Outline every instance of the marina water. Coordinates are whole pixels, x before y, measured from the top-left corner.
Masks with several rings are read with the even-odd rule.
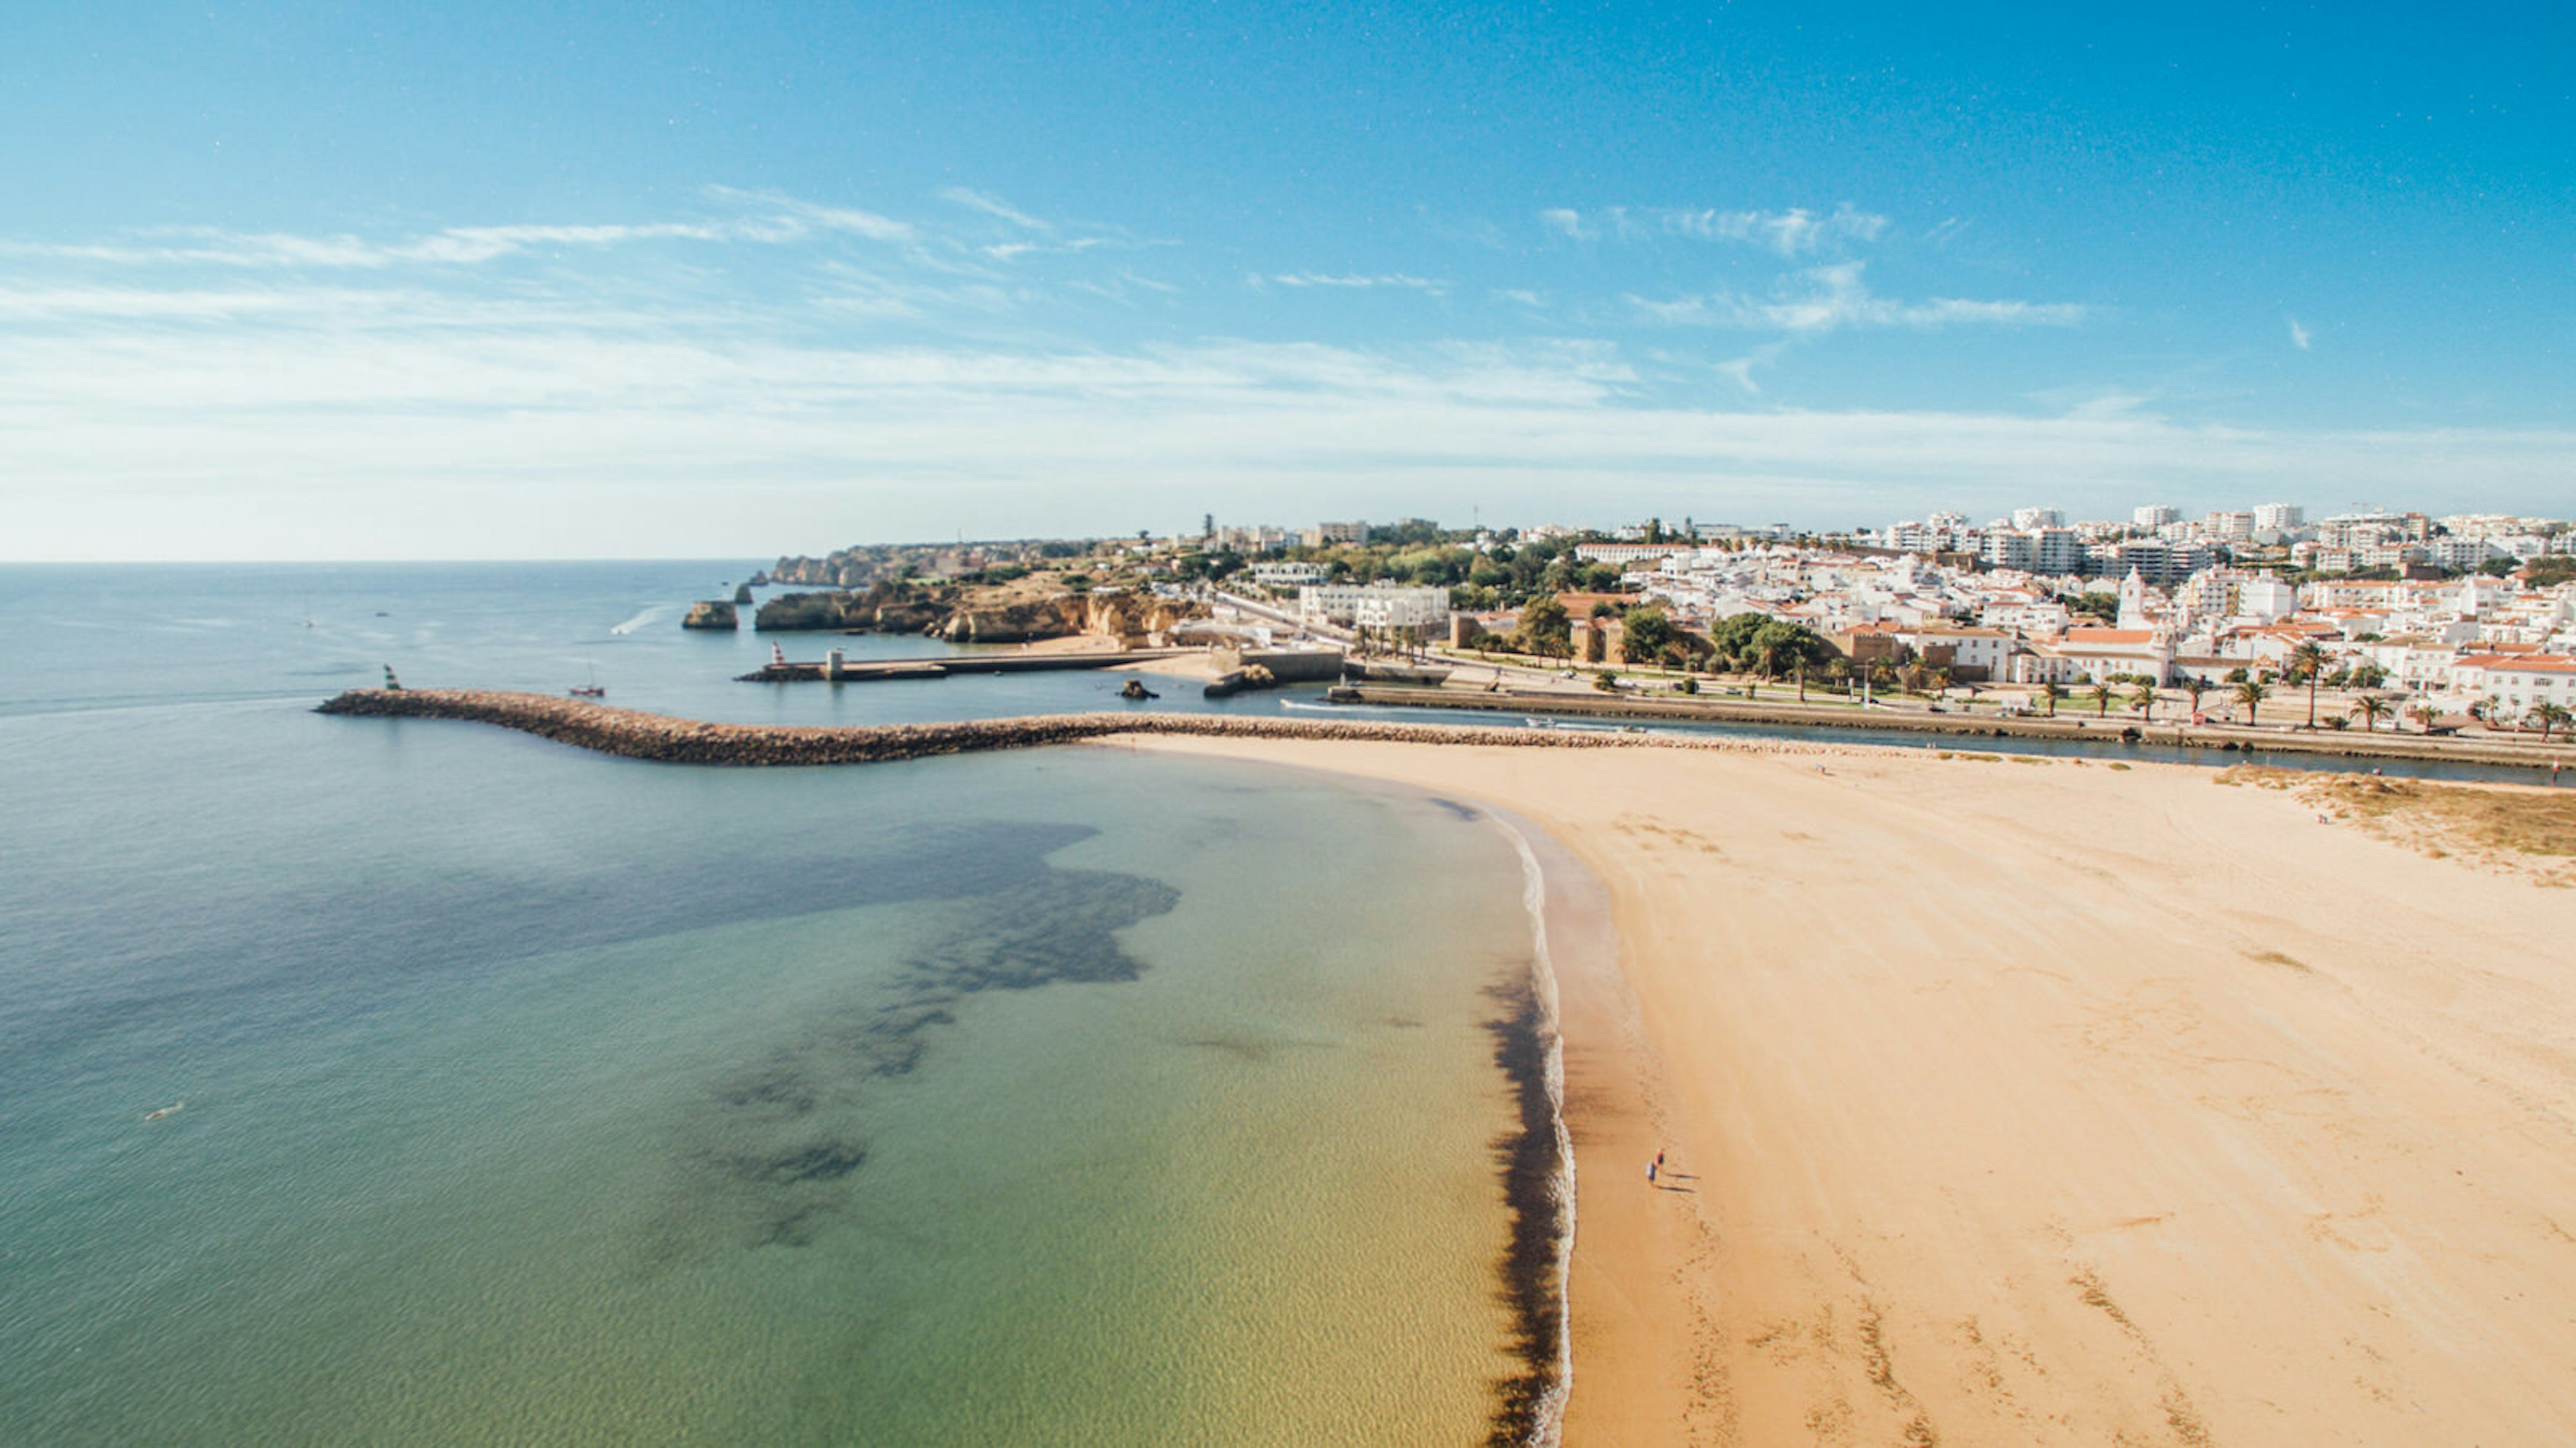
[[[1498,1267],[1510,1227],[1495,1150],[1519,1121],[1493,1028],[1531,963],[1516,856],[1491,824],[1450,803],[1274,770],[1087,748],[843,770],[693,770],[596,757],[496,729],[314,717],[311,704],[394,663],[408,683],[559,690],[596,675],[617,705],[759,722],[861,722],[1109,706],[1117,678],[1065,673],[803,690],[731,683],[767,654],[753,634],[683,635],[678,613],[741,565],[587,564],[453,567],[0,568],[0,1439],[13,1442],[1435,1443],[1479,1441],[1516,1361]]]

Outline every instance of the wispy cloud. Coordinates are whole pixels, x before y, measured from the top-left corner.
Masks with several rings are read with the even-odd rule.
[[[1716,366],[1717,372],[1733,381],[1748,394],[1759,394],[1762,390],[1752,375],[1755,370],[1773,365],[1787,348],[1786,341],[1766,344],[1742,356],[1720,362]]]
[[[1005,221],[1027,230],[1042,233],[1052,233],[1056,228],[1049,223],[1019,210],[997,196],[961,186],[954,186],[941,189],[938,194],[942,199]]]
[[[1664,236],[1705,241],[1739,242],[1757,246],[1783,257],[1798,257],[1850,243],[1872,242],[1888,231],[1890,218],[1845,204],[1821,214],[1802,207],[1782,211],[1606,207],[1587,213],[1568,208],[1552,208],[1538,213],[1542,226],[1556,235],[1578,240]]]
[[[907,242],[917,235],[911,226],[870,212],[811,204],[780,196],[711,188],[708,194],[717,200],[760,205],[766,213],[697,220],[599,224],[527,224],[449,227],[406,238],[384,240],[343,233],[304,235],[197,227],[150,229],[113,242],[70,244],[0,243],[0,256],[125,266],[195,266],[239,269],[378,270],[407,265],[472,265],[534,251],[574,249],[597,250],[657,241],[781,244],[804,240],[818,232],[847,234],[884,242]]]
[[[283,526],[317,530],[306,552],[452,554],[489,548],[481,519],[504,496],[528,550],[697,549],[755,554],[862,537],[939,536],[1003,507],[1018,527],[1088,531],[1198,513],[1211,478],[1309,515],[1357,497],[1400,498],[1436,517],[1474,500],[1539,518],[1589,499],[1605,516],[1684,488],[1703,514],[1850,511],[1845,523],[1916,505],[1928,489],[1981,508],[2039,488],[2078,507],[2147,489],[2187,498],[2250,492],[2346,493],[2412,484],[2434,464],[2504,507],[2537,506],[2561,487],[2576,435],[2565,430],[2300,431],[2201,426],[2136,409],[2003,412],[1733,410],[1652,399],[1618,349],[1604,344],[1366,348],[1218,340],[1121,348],[786,340],[793,330],[759,311],[678,330],[563,317],[448,328],[405,317],[368,322],[314,307],[220,330],[139,328],[16,337],[0,354],[0,492],[21,557],[96,551],[275,553]],[[710,478],[724,479],[725,521],[656,533],[651,517],[702,517]],[[1758,349],[1737,370],[1748,385],[1765,361]]]
[[[1669,232],[1700,239],[1746,242],[1759,245],[1783,257],[1797,257],[1833,243],[1874,241],[1889,227],[1889,218],[1843,205],[1822,217],[1801,207],[1781,212],[1739,211],[1678,211],[1661,213],[1662,224]]]
[[[1848,328],[1935,328],[1960,325],[2007,326],[2074,326],[2084,321],[2088,312],[2081,304],[1947,298],[1910,302],[1873,295],[1863,279],[1865,263],[1851,261],[1800,270],[1760,298],[1726,291],[1661,301],[1631,295],[1628,300],[1640,315],[1665,324],[1817,334]]]
[[[1333,274],[1309,272],[1275,274],[1254,274],[1248,279],[1256,288],[1272,285],[1294,288],[1317,288],[1358,290],[1379,289],[1400,289],[1415,290],[1434,295],[1444,295],[1449,284],[1444,281],[1405,274]]]
[[[1570,208],[1552,208],[1539,212],[1539,220],[1546,229],[1559,235],[1574,239],[1592,239],[1600,234],[1597,227],[1587,224],[1581,212]]]
[[[2295,318],[2287,318],[2287,322],[2291,343],[2299,350],[2305,351],[2311,349],[2311,333]]]

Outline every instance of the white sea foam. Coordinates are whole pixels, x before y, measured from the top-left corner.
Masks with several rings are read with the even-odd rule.
[[[1555,1139],[1558,1170],[1550,1186],[1557,1217],[1554,1241],[1557,1307],[1554,1349],[1555,1369],[1535,1405],[1528,1442],[1532,1448],[1557,1448],[1572,1380],[1570,1340],[1570,1262],[1576,1227],[1575,1157],[1564,1115],[1564,1074],[1562,1040],[1559,1029],[1559,992],[1550,951],[1544,870],[1526,834],[1513,821],[1489,809],[1485,812],[1510,840],[1523,866],[1523,901],[1530,916],[1533,942],[1532,989],[1544,1053],[1543,1079]]]
[[[611,627],[609,633],[613,636],[623,636],[629,634],[642,625],[651,621],[667,609],[667,605],[649,605],[624,621]]]

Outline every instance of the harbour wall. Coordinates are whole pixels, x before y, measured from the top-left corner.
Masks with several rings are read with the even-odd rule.
[[[1330,739],[1567,748],[1671,747],[1676,741],[1610,733],[1564,732],[1507,727],[1165,713],[1084,713],[936,723],[866,726],[756,726],[695,721],[550,696],[508,691],[434,690],[350,690],[318,706],[319,713],[356,717],[448,719],[498,725],[605,754],[659,762],[747,766],[806,766],[893,761],[941,755],[1044,746],[1133,734],[1299,739]],[[1686,746],[1781,753],[1781,741],[1693,740]]]

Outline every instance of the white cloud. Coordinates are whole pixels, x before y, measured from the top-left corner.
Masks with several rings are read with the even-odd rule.
[[[1597,231],[1586,226],[1580,212],[1567,208],[1553,208],[1538,213],[1543,227],[1560,235],[1575,239],[1590,239],[1598,235]]]
[[[1028,230],[1044,233],[1054,231],[1053,226],[1012,206],[997,196],[964,187],[953,186],[941,189],[938,194],[942,199],[1008,222]]]
[[[1667,211],[1659,214],[1666,231],[1698,239],[1739,241],[1757,244],[1784,257],[1795,257],[1834,243],[1875,241],[1890,225],[1888,217],[1860,211],[1846,204],[1821,217],[1802,207],[1774,213],[1755,211]]]
[[[2310,350],[2311,344],[2311,334],[2296,318],[2288,318],[2287,322],[2291,341],[2296,348],[2303,351]]]
[[[400,240],[376,240],[345,233],[312,236],[270,232],[241,232],[209,227],[164,228],[138,233],[123,242],[64,245],[0,242],[0,255],[128,266],[204,266],[245,269],[377,270],[404,265],[472,265],[533,251],[552,249],[603,249],[654,241],[793,243],[822,230],[895,243],[915,238],[913,227],[866,211],[812,204],[784,197],[710,188],[708,194],[720,200],[761,204],[770,214],[687,221],[599,224],[529,224],[451,227]]]
[[[441,297],[406,294],[360,309],[330,288],[314,295],[222,292],[80,299],[7,292],[17,306],[117,313],[116,326],[68,332],[20,329],[0,351],[0,501],[17,555],[274,553],[289,521],[309,533],[308,556],[471,555],[492,546],[480,520],[505,490],[518,546],[535,553],[767,551],[866,537],[933,536],[963,527],[1089,531],[1199,512],[1204,490],[1269,499],[1281,512],[1329,512],[1336,498],[1399,498],[1432,515],[1471,501],[1545,517],[1586,496],[1608,512],[1683,489],[1704,515],[1734,510],[1849,523],[1940,496],[1976,508],[2039,489],[2076,503],[2145,489],[2186,499],[2240,493],[2328,496],[2416,489],[2430,471],[2491,507],[2535,507],[2561,490],[2576,442],[2569,430],[2264,430],[2195,425],[2128,406],[2009,412],[1731,410],[1659,400],[1616,347],[1601,343],[1367,348],[1215,339],[1129,348],[823,340],[786,323],[812,307],[685,317],[477,300],[446,317]],[[1750,391],[1787,337],[1716,368]]]
[[[1296,288],[1318,288],[1363,290],[1384,288],[1417,290],[1436,295],[1444,294],[1448,286],[1447,282],[1403,274],[1330,274],[1302,272],[1254,277],[1255,285],[1272,284]]]
[[[1850,261],[1800,270],[1761,298],[1726,292],[1659,301],[1631,295],[1628,302],[1643,316],[1667,324],[1818,334],[1848,328],[1935,328],[1956,325],[2019,326],[2074,326],[2084,321],[2088,311],[2080,304],[1944,298],[1909,303],[1872,294],[1863,279],[1864,263]]]
[[[1568,207],[1540,211],[1541,225],[1558,235],[1586,241],[1608,234],[1625,237],[1664,235],[1707,241],[1730,241],[1756,245],[1784,257],[1794,257],[1847,244],[1874,241],[1890,227],[1890,218],[1843,204],[1822,215],[1801,207],[1780,211],[1609,207],[1587,215]]]

